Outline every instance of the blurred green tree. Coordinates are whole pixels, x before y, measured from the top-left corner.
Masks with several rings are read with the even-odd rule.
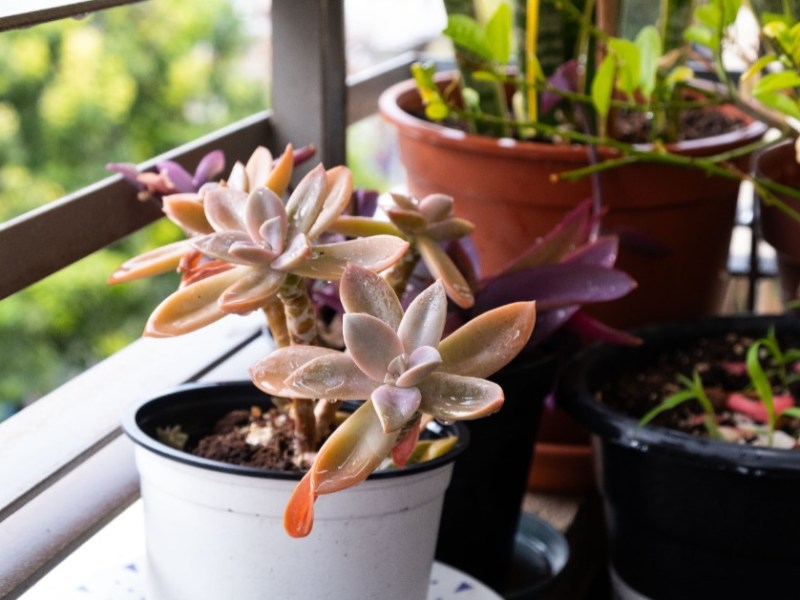
[[[268,102],[268,69],[266,53],[260,63],[247,54],[256,42],[230,0],[172,0],[168,2],[149,2],[103,11],[82,20],[68,20],[0,34],[0,221],[7,220],[108,175],[106,162],[139,162],[264,108]],[[177,227],[162,221],[119,244],[95,254],[0,303],[0,419],[138,337],[148,313],[177,283],[171,276],[115,288],[105,287],[105,279],[122,260],[147,248],[180,237]]]

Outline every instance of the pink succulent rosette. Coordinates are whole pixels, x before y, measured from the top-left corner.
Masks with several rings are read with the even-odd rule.
[[[277,349],[250,368],[252,379],[263,391],[280,397],[340,400],[364,400],[363,404],[339,426],[321,448],[315,461],[295,491],[286,509],[285,526],[290,535],[307,536],[313,524],[313,503],[318,495],[335,492],[361,482],[391,454],[401,465],[415,445],[418,434],[421,414],[448,421],[476,419],[499,411],[504,399],[501,387],[483,378],[503,367],[525,346],[533,330],[536,312],[534,301],[515,303],[486,312],[441,340],[447,314],[447,296],[439,280],[413,300],[405,313],[392,287],[374,272],[356,265],[347,265],[341,280],[341,297],[345,310],[343,329],[346,350],[342,352],[317,346],[297,345]]]

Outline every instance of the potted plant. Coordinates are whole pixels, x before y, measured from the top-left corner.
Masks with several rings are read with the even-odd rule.
[[[626,341],[631,339],[582,314],[581,305],[621,297],[636,285],[627,275],[613,269],[617,246],[613,237],[595,238],[596,218],[587,202],[576,208],[561,225],[540,240],[505,274],[476,284],[463,237],[473,226],[452,214],[453,199],[437,194],[419,200],[394,193],[387,220],[358,216],[372,211],[360,195],[357,215],[339,214],[351,190],[346,170],[314,171],[294,189],[286,206],[290,222],[306,211],[302,203],[323,202],[319,219],[327,219],[326,245],[315,245],[310,260],[326,257],[321,263],[301,267],[292,253],[291,268],[332,278],[341,273],[343,250],[352,247],[359,261],[371,260],[374,269],[389,267],[380,278],[370,270],[349,265],[339,287],[314,283],[307,297],[308,286],[294,280],[289,294],[285,282],[277,288],[281,311],[272,310],[271,296],[247,301],[247,272],[233,273],[230,264],[263,257],[247,239],[267,239],[268,227],[249,225],[246,238],[239,229],[248,224],[237,216],[243,210],[259,219],[269,212],[253,203],[269,201],[270,210],[281,213],[274,196],[251,182],[266,179],[268,189],[284,191],[293,162],[306,155],[288,149],[274,164],[269,153],[259,148],[248,165],[236,165],[228,181],[203,185],[198,191],[161,197],[166,214],[188,233],[201,232],[169,248],[152,251],[125,263],[110,279],[116,283],[180,266],[184,285],[154,312],[145,330],[148,335],[176,335],[191,331],[225,315],[223,300],[232,300],[237,311],[263,309],[279,350],[252,368],[255,384],[278,397],[292,397],[294,415],[311,403],[297,396],[310,394],[317,398],[376,398],[382,412],[359,410],[335,431],[347,432],[354,416],[380,414],[389,419],[395,438],[382,442],[402,464],[418,430],[414,394],[387,398],[388,386],[356,378],[355,356],[374,379],[374,365],[366,364],[397,345],[394,334],[371,318],[346,314],[368,311],[399,327],[401,297],[423,338],[448,333],[438,351],[447,360],[440,366],[434,352],[427,349],[410,358],[412,375],[394,374],[403,380],[428,374],[437,381],[451,365],[460,383],[463,374],[490,375],[526,346],[532,324],[532,298],[542,298],[542,334],[534,342],[546,342],[555,331],[572,329],[591,336]],[[453,547],[470,549],[466,563],[451,554],[441,558],[501,588],[514,539],[538,415],[544,394],[553,385],[553,360],[536,355],[534,360],[522,356],[492,378],[507,389],[508,404],[486,429],[469,424],[474,450],[456,472],[454,489],[445,502],[442,536]],[[314,497],[320,489],[329,490],[330,456],[342,456],[341,442],[334,441],[334,450],[323,452],[294,495],[286,519],[295,533],[307,532]],[[170,419],[191,414],[191,405],[202,405],[201,420],[191,433],[207,430],[221,410],[211,410],[210,399],[221,394],[220,388],[188,389],[154,400],[156,407],[172,407]],[[168,422],[146,404],[128,418],[128,428],[141,444],[172,454],[152,434]],[[333,331],[341,316],[343,340],[349,348],[347,355],[319,344],[313,333],[324,306]],[[320,401],[312,414],[317,425],[292,441],[316,439],[335,415],[338,403]],[[467,410],[433,414],[446,421],[494,410],[477,396]],[[233,408],[244,409],[254,396],[252,386],[224,391],[239,400]],[[433,456],[447,448],[447,443],[426,441],[413,454]],[[385,456],[364,452],[359,478],[379,464]],[[361,338],[372,340],[366,359],[351,348]],[[521,430],[525,437],[505,435],[509,443],[497,444],[498,429]],[[267,411],[265,395],[255,416],[243,411],[244,426]],[[335,364],[348,376],[337,384],[323,378],[336,374]],[[296,446],[294,457],[313,454],[314,445]],[[180,179],[163,168],[159,169],[163,180]],[[129,178],[139,182],[143,176],[126,167]],[[520,337],[504,338],[507,328],[515,328]],[[484,382],[481,389],[498,390],[497,383]],[[424,564],[431,557],[419,549],[416,554]],[[452,300],[442,322],[446,294]],[[504,340],[508,348],[498,352],[494,346]],[[430,518],[419,527],[430,534]],[[371,443],[383,438],[368,430]],[[397,419],[412,421],[396,429]],[[482,345],[477,356],[468,346]],[[450,255],[441,246],[449,241]],[[270,278],[267,272],[253,282]]]
[[[747,158],[767,128],[728,103],[727,93],[692,79],[690,69],[680,60],[689,49],[671,50],[666,31],[682,30],[686,26],[645,27],[632,42],[602,31],[571,2],[513,2],[514,11],[502,7],[485,22],[476,21],[471,2],[451,2],[447,33],[453,38],[457,59],[463,59],[460,72],[435,75],[424,65],[415,66],[414,79],[389,88],[379,102],[383,116],[398,127],[401,158],[407,170],[409,191],[422,196],[434,189],[455,196],[459,214],[476,221],[490,207],[495,218],[474,235],[483,268],[490,275],[499,271],[535,238],[548,230],[581,201],[593,195],[597,205],[609,208],[602,221],[603,231],[620,235],[620,267],[640,283],[635,293],[596,314],[615,326],[630,326],[667,318],[712,313],[719,307],[739,184],[747,169]],[[567,53],[553,71],[545,71],[541,64],[553,61],[536,58],[536,32],[545,36],[543,21],[556,18],[574,24],[577,51]],[[724,128],[719,134],[686,141],[673,136],[679,113],[686,119],[715,115]],[[516,71],[508,71],[512,11],[520,26],[515,39],[526,42]],[[490,113],[491,102],[484,102],[481,87],[489,87],[511,102],[493,102],[498,112]],[[631,138],[624,130],[628,123],[645,124],[643,137]],[[686,11],[665,12],[664,24],[676,15],[685,19]],[[597,16],[604,16],[610,3],[598,3]],[[738,125],[725,132],[725,124],[732,119]],[[662,302],[668,289],[672,302]]]
[[[562,405],[594,434],[599,482],[604,499],[612,581],[620,598],[784,597],[787,589],[786,573],[794,567],[793,547],[800,531],[789,515],[795,493],[800,492],[800,461],[798,455],[797,361],[800,326],[795,318],[736,316],[654,325],[637,331],[644,343],[635,349],[600,344],[577,357],[566,374],[559,392]]]
[[[507,364],[529,340],[535,320],[535,302],[519,302],[488,311],[444,337],[448,289],[464,304],[472,300],[442,249],[419,239],[381,233],[366,237],[327,241],[324,237],[351,199],[352,180],[348,169],[314,167],[283,202],[296,155],[290,146],[276,161],[264,148],[256,151],[247,165],[236,164],[227,180],[200,186],[198,191],[163,196],[164,211],[191,235],[186,241],[128,261],[110,278],[115,283],[180,266],[183,284],[152,313],[144,333],[155,337],[187,334],[229,315],[263,311],[277,349],[251,368],[253,383],[268,394],[254,394],[254,387],[177,390],[133,408],[124,425],[136,443],[147,523],[149,567],[148,597],[319,597],[332,594],[343,597],[425,598],[442,499],[455,451],[452,440],[420,440],[430,430],[453,433],[449,422],[482,417],[497,411],[504,401],[501,387],[483,378]],[[264,472],[193,457],[170,446],[203,445],[196,437],[210,426],[210,415],[239,419],[223,432],[285,451],[276,464],[289,465],[294,474]],[[340,280],[344,351],[320,346],[307,278]],[[390,282],[411,244],[421,250],[438,279],[404,308]],[[447,230],[460,228],[444,199],[415,203],[417,214]],[[421,461],[421,466],[364,480],[388,461],[397,467]],[[339,409],[342,400],[361,401],[345,419]],[[245,415],[223,416],[224,409],[245,409]],[[286,510],[269,508],[270,498],[277,499]],[[389,269],[386,279],[375,273]],[[162,168],[164,179],[175,177]]]

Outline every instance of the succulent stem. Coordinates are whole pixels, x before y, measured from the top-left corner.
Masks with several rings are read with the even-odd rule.
[[[402,298],[412,273],[419,261],[421,257],[416,245],[412,242],[408,250],[390,269],[385,272],[384,278],[391,286],[398,298]]]

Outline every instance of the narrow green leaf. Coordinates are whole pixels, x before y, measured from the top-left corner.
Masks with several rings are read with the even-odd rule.
[[[800,103],[798,100],[791,98],[785,94],[778,92],[764,92],[753,95],[758,101],[771,108],[788,116],[800,119]]]
[[[649,25],[641,30],[635,39],[635,43],[639,53],[640,58],[639,85],[644,95],[650,97],[655,89],[657,80],[658,60],[662,52],[662,44],[660,36],[656,27]]]
[[[786,71],[771,73],[765,76],[757,82],[753,90],[753,95],[757,97],[763,93],[777,91],[794,88],[800,86],[800,74],[794,71]]]
[[[511,51],[512,23],[512,14],[510,6],[505,3],[501,3],[487,23],[485,33],[486,41],[491,53],[492,58],[497,62],[504,65],[510,61]]]
[[[487,40],[486,32],[476,20],[470,17],[463,15],[457,14],[448,16],[447,25],[443,32],[446,35],[451,38],[454,44],[470,51],[479,56],[488,60],[492,60],[493,56],[492,51]]]
[[[741,81],[748,81],[758,74],[771,63],[777,60],[777,56],[773,54],[766,54],[753,63],[742,75],[740,78]]]
[[[759,350],[763,344],[763,340],[759,340],[752,344],[748,350],[746,357],[746,364],[749,376],[758,395],[764,404],[769,416],[769,421],[771,425],[774,423],[774,408],[772,387],[765,372],[762,367],[759,358]]]
[[[640,55],[638,47],[632,41],[617,38],[613,38],[608,41],[609,49],[616,57],[616,81],[618,89],[632,98],[638,86],[640,75]]]
[[[595,108],[604,122],[608,115],[610,110],[616,66],[614,57],[609,54],[604,58],[593,79],[591,89],[591,96]]]

